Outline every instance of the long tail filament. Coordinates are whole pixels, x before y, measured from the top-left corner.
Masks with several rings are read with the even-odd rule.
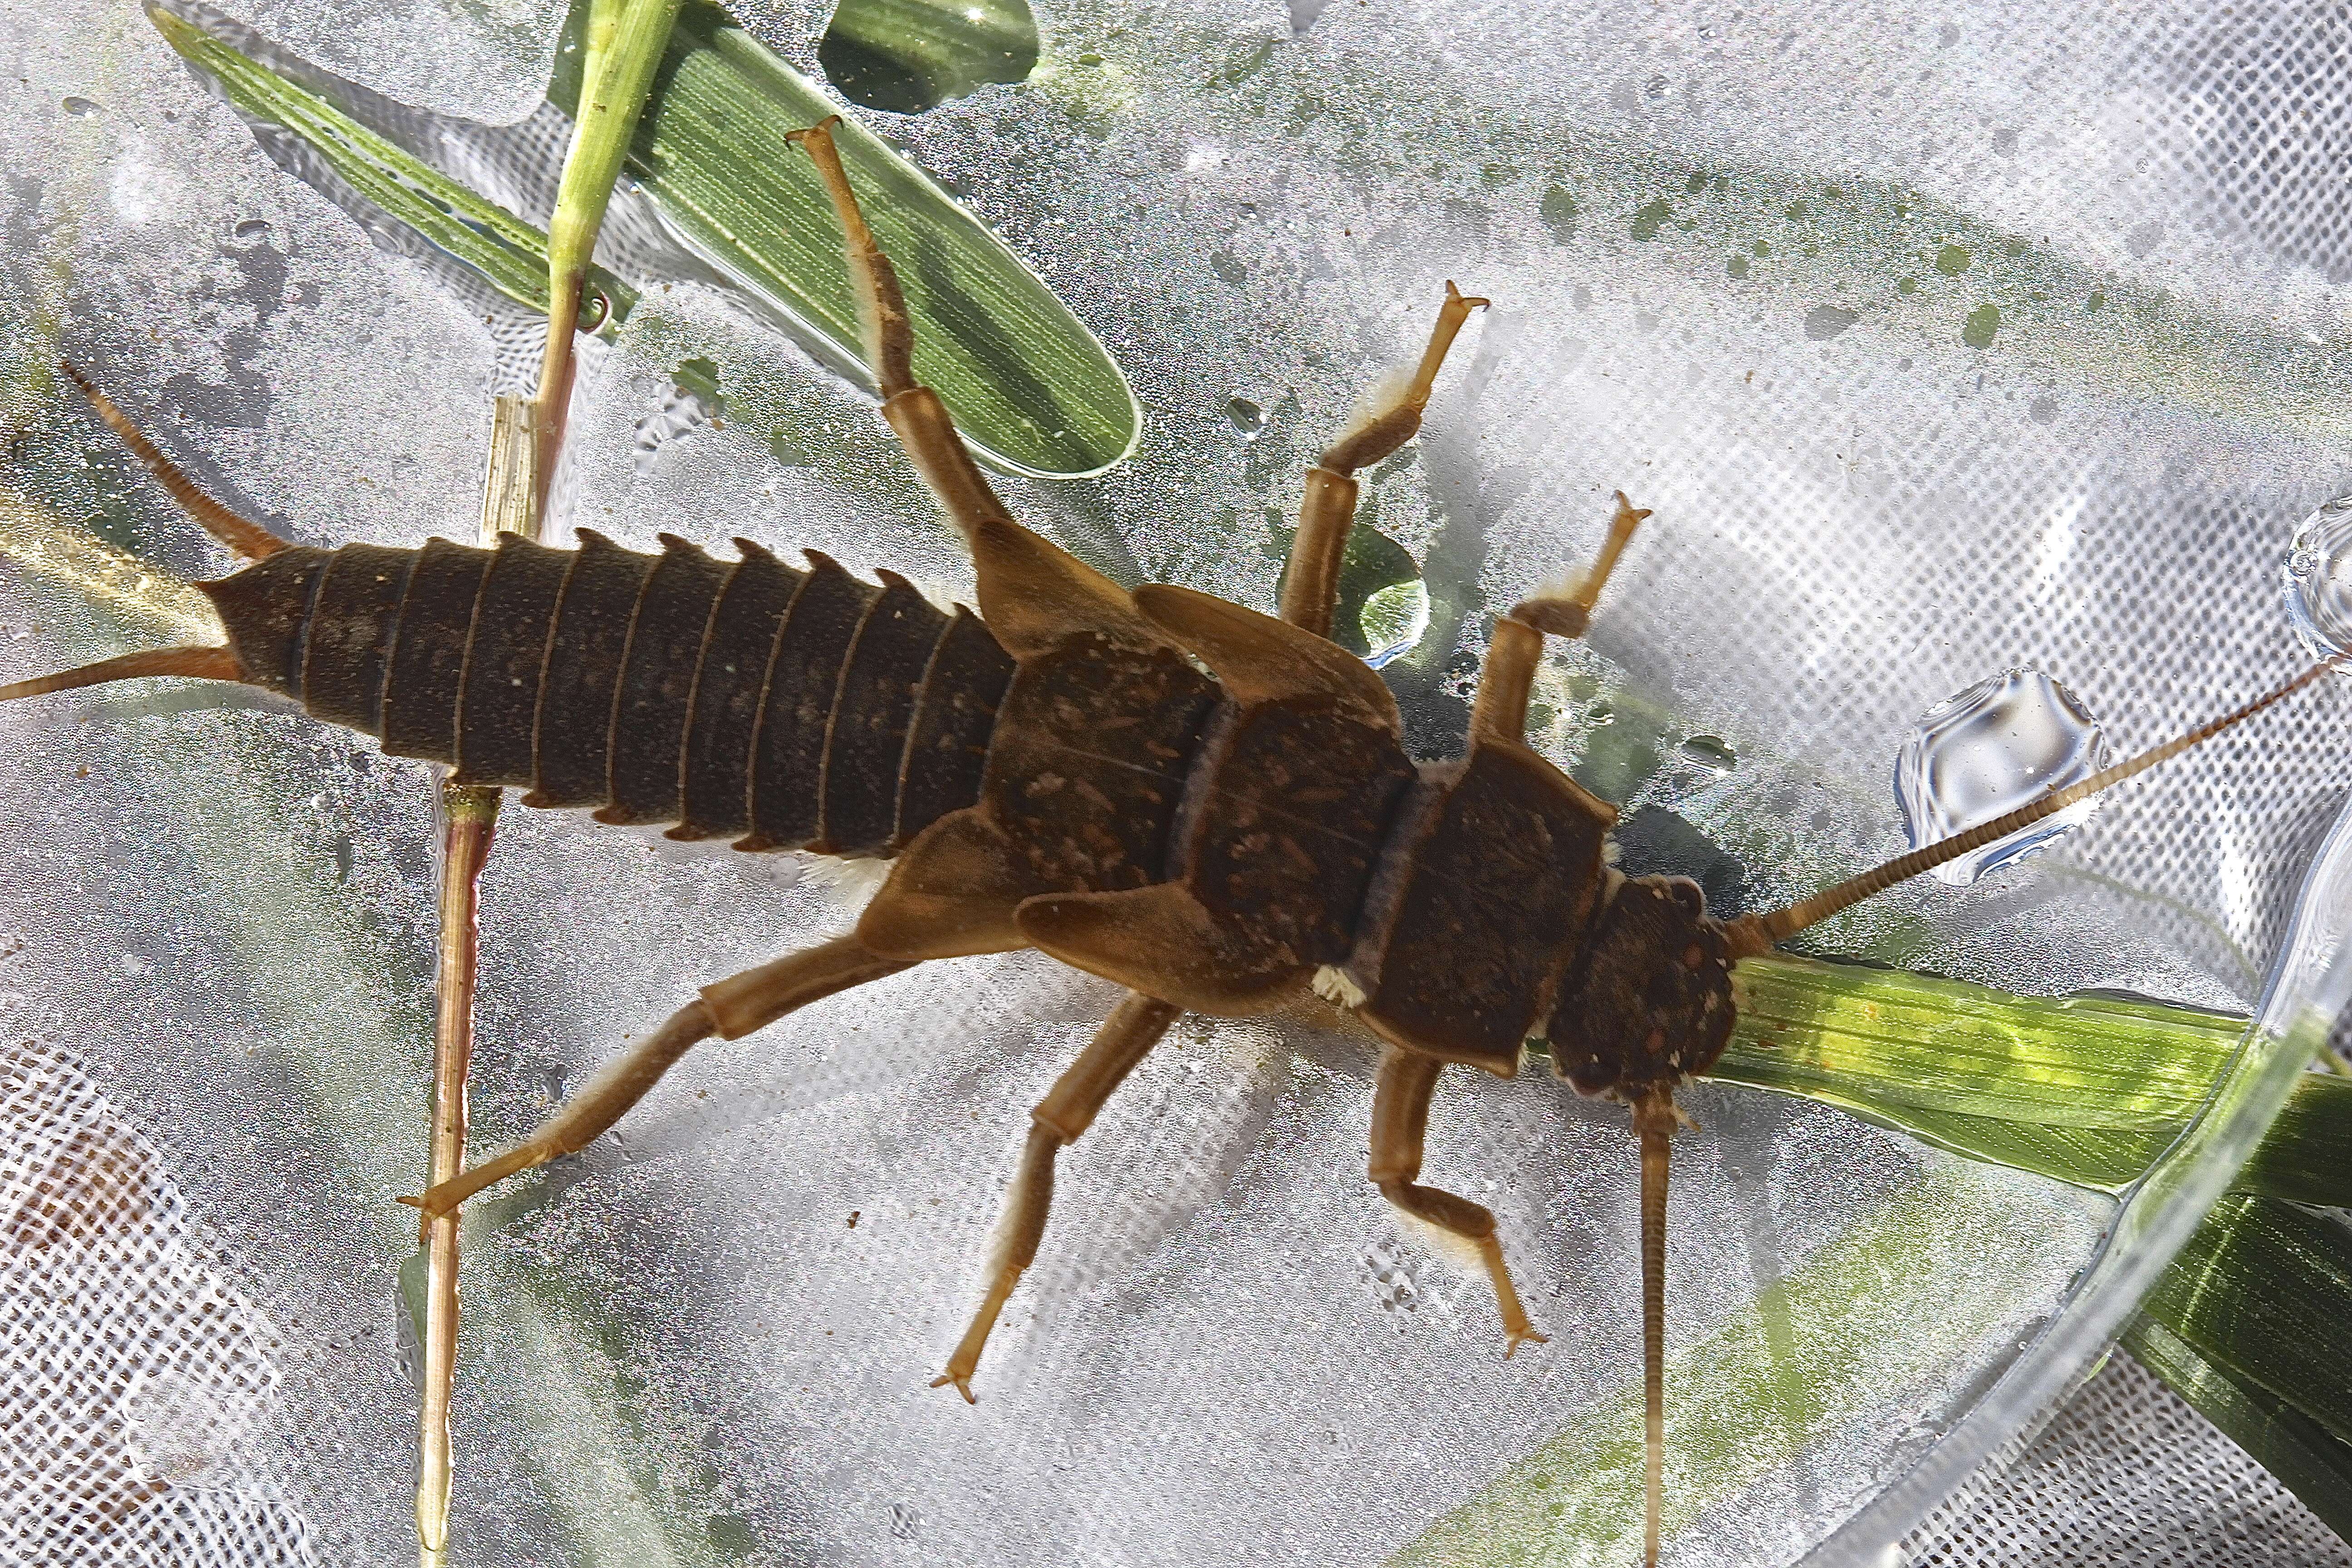
[[[227,548],[245,559],[257,561],[288,547],[287,542],[214,500],[192,478],[163,456],[102,391],[71,363],[60,362],[60,371],[80,390],[100,417],[198,524]]]
[[[234,681],[244,680],[244,673],[230,649],[225,647],[184,647],[130,653],[79,668],[0,686],[0,701],[138,678],[168,676]]]

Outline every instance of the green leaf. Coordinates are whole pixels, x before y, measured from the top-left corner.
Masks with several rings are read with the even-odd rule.
[[[1734,972],[1740,1017],[1732,1046],[1715,1076],[1811,1096],[1905,1127],[1933,1115],[2006,1121],[2033,1127],[2154,1131],[2177,1130],[2193,1116],[2246,1031],[2244,1018],[2097,994],[2057,998],[2018,996],[1931,975],[1777,955],[1741,962]]]
[[[992,84],[1025,81],[1038,60],[1038,35],[1027,0],[841,0],[818,50],[819,62],[835,90],[862,106],[899,113],[919,113]]]
[[[2122,1342],[2138,1361],[2265,1468],[2340,1536],[2352,1541],[2352,1447],[2286,1402],[2203,1358],[2189,1343],[2145,1315],[2126,1331]]]
[[[923,175],[860,126],[844,122],[835,139],[871,227],[896,265],[916,328],[916,374],[944,398],[966,437],[987,461],[1019,473],[1078,478],[1108,468],[1134,447],[1141,413],[1122,374],[1085,326],[998,239]],[[835,367],[870,386],[835,216],[809,162],[784,136],[837,111],[832,102],[710,5],[696,4],[682,13],[630,153],[629,168],[667,222],[704,257],[810,333]],[[585,3],[574,5],[558,51],[550,100],[570,112],[578,100]]]
[[[366,202],[481,278],[507,298],[541,314],[549,309],[547,235],[366,128],[326,98],[244,54],[190,16],[159,5],[149,8],[150,19],[167,42],[248,119],[290,131]],[[626,315],[637,298],[635,290],[600,268],[594,268],[579,313],[582,330],[606,333]],[[210,14],[192,5],[190,15],[210,20]]]
[[[2299,1080],[2294,1093],[2240,1175],[2238,1185],[2242,1190],[2316,1207],[2352,1206],[2352,1079],[2308,1072]],[[2342,1321],[2352,1323],[2352,1310]]]
[[[2352,1361],[2334,1352],[2352,1306],[2352,1232],[2338,1219],[2273,1199],[2231,1194],[2222,1200],[2168,1268],[2143,1305],[2143,1316],[2164,1328],[2237,1384],[2259,1390],[2336,1435],[2352,1433]]]

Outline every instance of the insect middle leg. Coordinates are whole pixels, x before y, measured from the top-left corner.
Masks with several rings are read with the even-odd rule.
[[[1454,1194],[1418,1183],[1433,1087],[1444,1063],[1435,1058],[1392,1046],[1384,1048],[1376,1073],[1369,1173],[1384,1195],[1400,1209],[1475,1246],[1491,1279],[1507,1341],[1507,1358],[1523,1342],[1548,1342],[1548,1337],[1534,1329],[1521,1303],[1502,1255],[1495,1216],[1489,1209]]]
[[[1412,375],[1365,412],[1308,471],[1279,607],[1280,618],[1326,637],[1330,635],[1340,567],[1359,497],[1355,471],[1389,456],[1417,433],[1439,369],[1471,310],[1490,304],[1485,298],[1465,297],[1448,280],[1446,297],[1422,358]]]
[[[911,967],[908,963],[877,957],[846,936],[762,965],[709,986],[650,1036],[605,1065],[531,1135],[491,1159],[403,1202],[435,1215],[445,1214],[502,1178],[579,1151],[613,1126],[692,1046],[714,1035],[730,1039],[741,1037],[814,1001]]]
[[[1634,508],[1621,490],[1615,497],[1617,510],[1597,562],[1574,589],[1559,595],[1541,595],[1520,603],[1497,620],[1479,679],[1470,723],[1474,739],[1517,742],[1523,738],[1528,700],[1546,636],[1582,637],[1600,595],[1640,522],[1651,515],[1647,510]]]
[[[968,1402],[977,1402],[970,1385],[989,1335],[1018,1279],[1035,1258],[1048,1217],[1055,1158],[1060,1149],[1078,1140],[1116,1089],[1181,1016],[1181,1008],[1130,990],[1080,1056],[1033,1110],[1031,1132],[1001,1221],[984,1300],[933,1387],[952,1384]]]

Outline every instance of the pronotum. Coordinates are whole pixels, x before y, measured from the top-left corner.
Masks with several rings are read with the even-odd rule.
[[[823,124],[800,134],[837,207],[887,420],[973,557],[980,612],[941,613],[893,574],[870,586],[814,552],[800,570],[745,539],[730,564],[674,538],[649,558],[582,530],[572,552],[504,537],[493,552],[434,541],[419,550],[293,547],[208,499],[74,371],[102,416],[208,530],[255,563],[204,588],[229,630],[227,646],[146,651],[0,688],[0,700],[151,675],[251,683],[478,784],[528,786],[530,806],[591,808],[606,824],[672,823],[670,837],[893,862],[852,934],[714,984],[581,1089],[530,1138],[409,1203],[438,1215],[507,1176],[581,1149],[610,1127],[696,1042],[742,1037],[811,1002],[929,960],[1032,947],[1129,988],[1097,1035],[1038,1104],[977,1311],[937,1380],[967,1397],[992,1327],[1045,1236],[1055,1160],[1182,1012],[1247,1016],[1318,995],[1378,1040],[1369,1176],[1398,1207],[1475,1247],[1491,1279],[1508,1350],[1543,1340],[1519,1302],[1487,1208],[1419,1180],[1432,1094],[1449,1062],[1511,1077],[1533,1038],[1579,1091],[1624,1102],[1641,1149],[1648,1561],[1655,1562],[1660,1515],[1665,1212],[1675,1086],[1714,1066],[1733,1029],[1732,965],[1865,897],[2029,826],[2263,710],[2317,679],[2332,663],[2128,762],[1781,910],[1719,921],[1688,879],[1622,876],[1610,851],[1615,811],[1564,775],[1523,739],[1528,694],[1547,637],[1579,637],[1643,512],[1622,498],[1601,554],[1574,590],[1518,604],[1496,621],[1463,758],[1418,763],[1405,752],[1397,705],[1375,671],[1327,639],[1360,470],[1413,437],[1447,350],[1479,300],[1449,289],[1418,370],[1309,468],[1278,619],[1181,586],[1122,589],[1015,521],[969,458],[940,398],[911,377],[912,331]]]

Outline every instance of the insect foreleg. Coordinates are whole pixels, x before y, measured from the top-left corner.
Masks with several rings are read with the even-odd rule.
[[[399,1199],[431,1215],[444,1215],[502,1178],[579,1151],[613,1126],[691,1047],[714,1035],[730,1039],[741,1037],[810,1003],[911,966],[906,963],[878,958],[851,937],[844,937],[716,983],[671,1016],[658,1030],[608,1063],[531,1135],[499,1155],[417,1196]]]
[[[1445,299],[1421,362],[1412,376],[1385,391],[1308,471],[1280,603],[1280,618],[1324,637],[1329,637],[1341,563],[1359,495],[1354,472],[1390,455],[1418,431],[1439,367],[1473,308],[1487,306],[1486,299],[1463,296],[1449,280]]]
[[[1418,1184],[1433,1089],[1443,1063],[1434,1058],[1391,1046],[1383,1049],[1377,1070],[1368,1173],[1383,1194],[1400,1209],[1475,1246],[1491,1279],[1507,1340],[1507,1357],[1523,1342],[1547,1342],[1548,1337],[1534,1329],[1518,1298],[1502,1254],[1494,1215],[1487,1208],[1449,1192]]]
[[[984,1300],[934,1387],[953,1384],[968,1401],[976,1401],[970,1385],[989,1334],[1020,1276],[1034,1259],[1048,1218],[1055,1159],[1060,1149],[1082,1136],[1115,1089],[1181,1014],[1181,1008],[1130,990],[1079,1057],[1032,1110],[1032,1130],[1001,1223]]]

